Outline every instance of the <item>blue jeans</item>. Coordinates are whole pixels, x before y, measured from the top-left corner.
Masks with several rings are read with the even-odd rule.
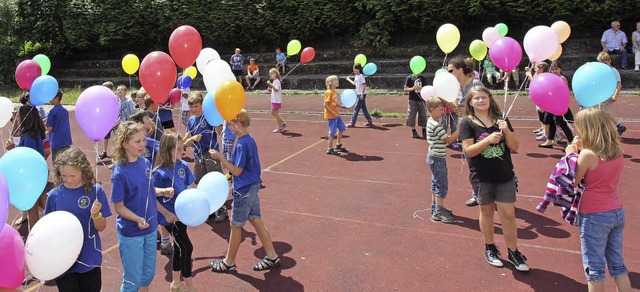
[[[366,103],[366,94],[363,95],[358,95],[358,100],[354,109],[354,111],[351,119],[350,124],[355,125],[359,112],[362,109],[363,114],[369,123],[373,122],[367,108]]]
[[[625,67],[626,68],[628,64],[628,57],[627,50],[625,49],[621,50],[615,49],[617,50],[610,50],[609,55],[617,54],[621,55],[621,67]]]
[[[447,169],[446,160],[444,157],[437,157],[432,155],[428,155],[426,160],[430,167],[432,175],[431,176],[431,192],[436,196],[440,198],[446,198],[448,191],[448,173]]]
[[[231,222],[233,225],[241,227],[245,225],[247,220],[253,220],[261,218],[260,207],[260,203],[258,195],[258,192],[260,188],[260,183],[257,183],[250,186],[248,190],[244,193],[241,193],[236,190],[233,190],[233,196],[232,209]]]
[[[118,238],[120,255],[123,268],[123,281],[120,291],[138,291],[140,287],[149,287],[155,275],[156,265],[156,256],[157,234],[155,229],[147,234],[134,237],[123,236],[118,232],[117,236]]]
[[[612,278],[629,273],[624,263],[622,255],[623,246],[623,231],[625,223],[624,209],[620,208],[615,210],[589,214],[585,214],[579,213],[580,227],[580,234],[583,265],[587,280],[591,282],[605,280],[605,267],[607,267]]]

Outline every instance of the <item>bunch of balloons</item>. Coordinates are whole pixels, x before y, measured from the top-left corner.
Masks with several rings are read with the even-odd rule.
[[[300,62],[304,64],[305,64],[312,61],[315,57],[316,53],[315,49],[312,47],[305,47],[300,54]],[[301,51],[301,46],[302,48],[301,42],[297,40],[292,40],[288,43],[287,48],[287,55],[289,56],[293,56],[297,54]]]
[[[47,75],[51,67],[51,61],[46,55],[38,54],[31,60],[22,61],[17,67],[15,73],[15,78],[19,87],[24,90],[29,90],[31,104],[37,106],[44,104],[52,100],[58,92],[58,82],[54,77]]]
[[[354,64],[360,64],[362,67],[362,73],[368,76],[375,74],[377,71],[377,65],[374,63],[367,63],[367,57],[363,54],[359,53],[361,54],[356,55],[354,59]]]

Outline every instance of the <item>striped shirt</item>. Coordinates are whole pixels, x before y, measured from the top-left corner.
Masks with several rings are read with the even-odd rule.
[[[611,29],[607,29],[603,34],[601,40],[610,51],[615,50],[619,50],[622,45],[628,43],[627,37],[625,33],[623,31],[619,30],[615,32]]]
[[[430,117],[428,118],[427,125],[427,140],[429,144],[428,154],[437,157],[446,157],[446,144],[443,139],[449,136],[446,131],[439,122]]]

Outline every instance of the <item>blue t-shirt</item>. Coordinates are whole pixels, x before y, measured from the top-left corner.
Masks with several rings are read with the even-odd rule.
[[[231,127],[235,127],[228,122],[225,122],[225,125],[222,137],[225,140],[235,140],[237,136],[232,132]]]
[[[239,54],[235,54],[231,56],[230,61],[231,62],[233,63],[232,68],[232,70],[242,70],[242,63],[244,59],[243,55]]]
[[[102,264],[101,240],[90,214],[91,207],[96,199],[102,204],[101,212],[103,217],[108,217],[112,215],[108,199],[102,186],[95,183],[91,194],[86,193],[84,184],[78,188],[72,189],[68,188],[61,184],[48,193],[45,209],[45,214],[57,211],[66,211],[71,213],[77,217],[82,226],[84,235],[82,249],[76,262],[63,275],[70,273],[85,273]]]
[[[163,109],[159,109],[158,114],[159,114],[159,118],[161,122],[165,122],[169,121],[173,119],[172,114],[172,110]],[[170,106],[172,102],[168,101],[164,104],[161,105],[164,106]]]
[[[193,141],[194,152],[195,158],[201,158],[202,153],[210,149],[219,150],[217,140],[217,138],[212,141],[212,137],[215,132],[214,128],[208,124],[203,114],[197,117],[195,116],[191,116],[188,121],[187,128],[187,132],[194,136],[200,134],[202,135],[200,142]]]
[[[174,195],[170,200],[166,197],[157,197],[158,202],[170,212],[175,214],[175,202],[179,194],[187,188],[187,187],[195,182],[195,178],[188,165],[185,161],[178,159],[175,164],[173,169],[169,169],[164,166],[154,169],[153,174],[155,187],[161,188],[174,187]],[[165,226],[169,225],[164,216],[158,211],[158,218],[159,224]]]
[[[131,99],[126,98],[123,100],[119,101],[119,106],[120,122],[123,122],[129,120],[132,114],[135,109],[135,105]]]
[[[139,157],[137,161],[131,162],[126,165],[119,163],[115,164],[111,177],[112,186],[111,201],[114,203],[124,202],[124,206],[137,215],[144,218],[150,227],[141,231],[138,227],[138,223],[127,219],[119,215],[116,216],[116,229],[121,235],[129,237],[134,237],[151,233],[156,231],[158,223],[157,208],[155,197],[156,195],[153,182],[151,165],[149,161],[143,157]]]
[[[275,57],[278,64],[279,63],[283,63],[283,65],[286,61],[286,57],[285,53],[281,52],[278,55],[277,53]]]
[[[234,152],[233,162],[235,166],[243,169],[243,170],[240,176],[233,176],[233,189],[241,193],[246,193],[251,185],[262,182],[260,177],[261,171],[261,167],[258,153],[257,144],[251,134],[248,134],[238,138]]]
[[[72,140],[70,128],[69,115],[68,111],[61,105],[55,105],[50,111],[46,123],[46,127],[52,127],[52,131],[49,132],[49,138],[51,149],[56,149],[72,145]]]
[[[44,158],[44,141],[39,134],[34,137],[28,133],[24,133],[20,140],[18,146],[23,147],[28,147],[33,149],[40,153]]]
[[[158,155],[159,147],[159,141],[149,137],[146,137],[146,151],[144,157],[151,163],[152,167],[155,165],[155,161]]]

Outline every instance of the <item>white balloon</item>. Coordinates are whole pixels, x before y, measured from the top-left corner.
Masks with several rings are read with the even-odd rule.
[[[448,72],[443,72],[436,75],[433,82],[433,86],[438,96],[449,102],[453,102],[457,99],[460,88],[460,84],[454,75]]]
[[[25,246],[25,255],[26,263],[32,275],[36,278],[42,281],[52,280],[67,271],[76,261],[79,255],[83,245],[84,234],[82,226],[76,216],[69,212],[65,211],[54,211],[41,218],[33,227],[27,238]]]
[[[433,96],[437,96],[437,93],[434,87],[432,86],[423,86],[420,92],[420,94],[423,100],[427,101],[427,99]]]
[[[208,65],[204,71],[201,71],[203,76],[203,80],[206,88],[208,92],[215,92],[215,91],[219,85],[228,80],[235,80],[235,77],[228,63],[224,61],[220,60],[214,60]]]
[[[487,47],[490,47],[492,43],[496,40],[500,38],[500,35],[498,31],[495,27],[488,27],[483,31],[482,35],[482,39],[484,43],[485,43]]]
[[[229,190],[230,188],[229,183],[225,176],[219,172],[211,172],[203,176],[196,188],[200,190],[205,194],[210,205],[210,214],[211,214],[218,210],[225,202],[229,194]]]
[[[196,60],[196,65],[199,72],[204,72],[207,67],[212,61],[221,59],[217,51],[211,48],[206,48],[202,49],[199,55]]]
[[[0,128],[4,127],[10,120],[12,116],[13,110],[14,107],[12,102],[6,97],[0,97]]]

